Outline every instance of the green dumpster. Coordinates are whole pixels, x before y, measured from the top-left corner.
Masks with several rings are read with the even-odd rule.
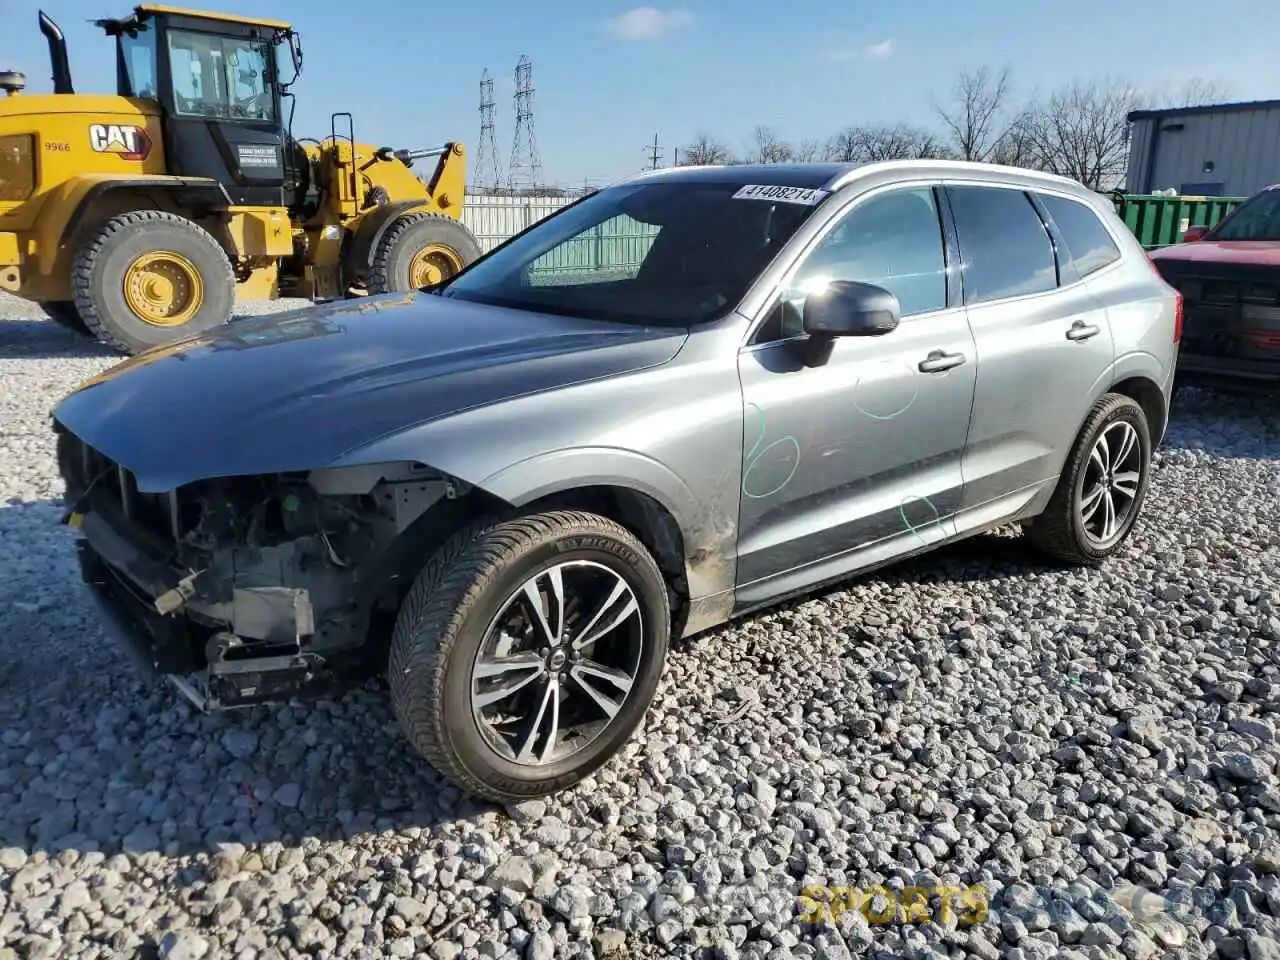
[[[1117,191],[1110,194],[1117,213],[1147,250],[1180,242],[1186,230],[1193,225],[1212,227],[1247,199],[1243,197],[1220,197],[1123,194]]]

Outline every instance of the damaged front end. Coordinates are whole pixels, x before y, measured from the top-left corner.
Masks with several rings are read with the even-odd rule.
[[[379,651],[369,638],[379,616],[394,616],[402,589],[401,534],[439,501],[465,494],[466,486],[421,464],[386,464],[285,474],[205,480],[162,493],[141,492],[132,473],[56,424],[60,470],[66,486],[66,523],[79,531],[78,550],[82,575],[109,628],[138,658],[145,672],[164,675],[202,711],[274,701],[340,685],[371,665]]]

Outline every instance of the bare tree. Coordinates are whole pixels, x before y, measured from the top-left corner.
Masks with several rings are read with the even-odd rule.
[[[1160,87],[1149,90],[1142,97],[1140,106],[1153,109],[1189,107],[1228,101],[1232,95],[1230,87],[1224,83],[1193,75],[1176,88]]]
[[[950,102],[947,106],[935,105],[935,109],[959,159],[984,162],[992,161],[996,154],[1010,152],[1004,141],[1019,117],[1011,114],[1012,86],[1009,67],[995,72],[984,66],[976,70],[962,72],[952,89]]]
[[[986,162],[1019,167],[1035,167],[1034,128],[1032,124],[1033,112],[1030,107],[1022,107],[1016,113],[1012,113],[999,137],[986,158]]]
[[[765,163],[783,163],[793,159],[794,153],[792,148],[773,128],[757,125],[752,132],[747,157],[748,162]]]
[[[1020,128],[1027,141],[1031,166],[1075,179],[1093,189],[1102,190],[1116,187],[1123,180],[1128,158],[1128,129],[1127,114],[1142,102],[1142,93],[1110,77],[1089,82],[1078,80],[1053,91],[1045,101],[1033,105],[1027,110]]]
[[[906,124],[890,125],[855,125],[844,128],[828,141],[826,152],[827,159],[845,162],[870,162],[898,159],[916,159],[946,157],[948,153],[940,138],[931,131]]]
[[[727,146],[707,133],[699,132],[691,143],[681,149],[680,158],[683,165],[716,165],[730,162],[730,152]]]
[[[824,146],[818,138],[805,138],[799,142],[792,153],[792,159],[801,162],[811,162],[823,158]]]

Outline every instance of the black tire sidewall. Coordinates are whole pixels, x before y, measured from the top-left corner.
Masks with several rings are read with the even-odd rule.
[[[543,794],[549,788],[557,790],[576,782],[605,764],[630,737],[644,719],[661,678],[669,639],[670,615],[665,584],[651,558],[631,544],[605,533],[575,532],[538,543],[521,553],[485,585],[462,619],[445,666],[439,707],[445,740],[464,770],[491,789],[508,795]],[[522,766],[500,756],[487,744],[474,722],[470,701],[471,669],[489,624],[509,597],[540,568],[575,559],[592,560],[608,567],[626,580],[641,606],[644,645],[634,687],[612,725],[582,751],[556,763],[540,766]]]
[[[1106,559],[1122,547],[1140,516],[1148,491],[1153,450],[1150,428],[1141,406],[1129,398],[1124,398],[1111,412],[1099,420],[1081,437],[1076,471],[1071,480],[1070,519],[1073,536],[1081,552],[1096,560]],[[1090,452],[1103,432],[1121,421],[1127,422],[1137,430],[1142,460],[1141,473],[1137,493],[1131,509],[1119,532],[1106,547],[1099,547],[1087,534],[1084,528],[1081,511],[1084,480],[1088,471]]]
[[[387,292],[406,292],[411,290],[409,269],[413,258],[419,250],[432,244],[448,245],[461,259],[459,271],[478,258],[480,252],[478,244],[465,227],[450,219],[433,217],[414,222],[396,232],[389,242],[391,246],[385,252],[386,262],[385,275],[390,288]]]
[[[213,239],[181,226],[161,221],[150,221],[113,232],[88,263],[88,274],[93,311],[101,323],[109,328],[111,334],[133,350],[140,350],[167,343],[223,324],[229,319],[234,305],[234,283],[228,283],[229,267],[224,253]],[[203,301],[198,311],[187,323],[173,327],[153,326],[135,316],[125,300],[123,282],[130,264],[141,255],[157,251],[172,251],[189,259],[202,277]],[[77,304],[82,314],[89,312],[78,302],[81,294],[77,291]]]

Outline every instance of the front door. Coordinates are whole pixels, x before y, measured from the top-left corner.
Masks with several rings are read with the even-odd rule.
[[[745,406],[738,572],[740,602],[744,603],[930,545],[951,534],[963,487],[961,468],[976,378],[975,350],[963,307],[949,297],[945,253],[936,192],[927,187],[881,189],[855,201],[804,256],[751,344],[744,348],[738,362]],[[803,293],[830,280],[857,280],[879,285],[898,295],[903,319],[895,330],[879,336],[836,338],[825,361],[806,367],[802,325]]]
[[[273,50],[267,39],[251,36],[248,27],[229,25],[225,34],[181,28],[186,18],[171,17],[163,36],[169,81],[165,99],[165,148],[169,172],[184,176],[207,177],[220,181],[234,204],[282,205],[285,177],[282,128],[275,83]]]

